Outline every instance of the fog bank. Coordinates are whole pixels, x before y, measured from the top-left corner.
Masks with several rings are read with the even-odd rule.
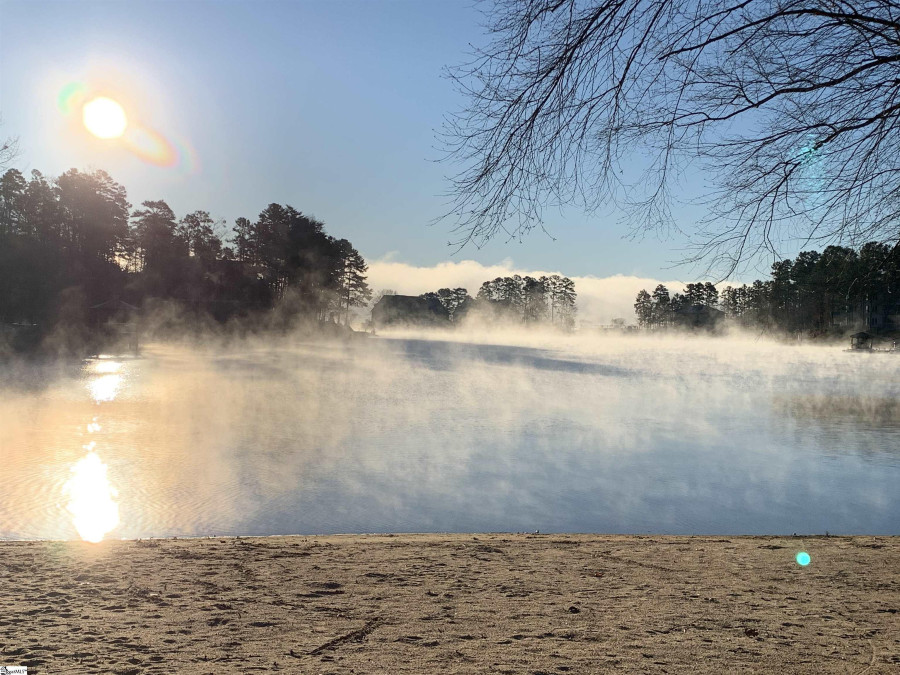
[[[534,270],[517,267],[510,258],[495,265],[484,265],[472,260],[446,261],[433,266],[418,266],[386,259],[369,262],[368,283],[376,292],[382,289],[394,289],[398,294],[417,295],[442,288],[464,287],[474,297],[483,282],[499,277],[515,275],[537,277],[555,274],[565,275],[563,271],[553,270]],[[634,323],[634,304],[637,293],[642,289],[653,290],[660,282],[674,292],[680,292],[685,283],[680,281],[662,280],[621,274],[604,277],[567,275],[576,283],[578,314],[578,322],[607,324],[614,318],[623,318],[628,323]]]

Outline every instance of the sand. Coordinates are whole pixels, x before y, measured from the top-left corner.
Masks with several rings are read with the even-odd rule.
[[[677,672],[900,673],[900,537],[696,537],[496,534],[169,539],[88,544],[69,542],[7,542],[0,544],[0,665],[28,665],[30,673],[512,673]],[[800,549],[810,552],[812,564],[802,568],[793,560]]]

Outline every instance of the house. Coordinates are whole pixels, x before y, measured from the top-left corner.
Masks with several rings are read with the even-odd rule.
[[[872,336],[866,332],[859,332],[850,336],[851,340],[851,350],[864,350],[871,351],[873,347]]]
[[[119,299],[112,299],[89,308],[89,320],[92,327],[101,338],[101,344],[106,348],[121,348],[129,350],[135,354],[139,352],[140,337],[138,324],[139,308]]]
[[[100,325],[108,323],[124,323],[132,319],[136,314],[139,311],[137,307],[121,300],[112,299],[90,307],[90,315],[93,322]]]
[[[418,296],[396,295],[384,295],[372,309],[372,328],[377,329],[392,326],[421,326],[444,327],[449,325],[450,321],[449,313],[437,298],[425,298]]]
[[[683,328],[710,330],[715,330],[721,326],[725,318],[725,313],[717,309],[701,304],[693,304],[676,309],[673,314],[673,321],[675,326]]]
[[[874,301],[869,309],[867,319],[867,328],[875,332],[879,332],[896,330],[900,330],[900,301],[892,298],[882,298],[879,300]]]
[[[4,323],[0,322],[0,354],[2,354],[4,346],[10,346],[15,350],[27,351],[36,348],[41,341],[42,335],[39,325],[23,321],[16,323]]]

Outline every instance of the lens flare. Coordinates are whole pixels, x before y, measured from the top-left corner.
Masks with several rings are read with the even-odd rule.
[[[141,120],[128,118],[122,105],[107,95],[108,87],[99,88],[77,80],[62,87],[57,97],[57,107],[64,116],[71,117],[81,110],[83,126],[92,134],[102,139],[122,139],[120,147],[124,148],[144,162],[155,166],[174,169],[182,176],[197,173],[199,164],[192,146],[187,140],[166,135]]]
[[[185,139],[176,139],[173,143],[175,149],[178,157],[178,167],[183,175],[193,175],[199,171],[199,164],[195,150]]]
[[[796,554],[796,562],[801,566],[806,566],[810,564],[811,558],[809,554],[805,551],[801,551]]]
[[[112,139],[122,136],[127,126],[127,118],[123,108],[118,102],[106,97],[96,97],[83,106],[83,121],[86,128],[97,137],[103,139]]]
[[[101,542],[105,535],[119,525],[119,509],[115,500],[117,493],[108,480],[107,467],[93,449],[93,442],[84,448],[89,450],[87,455],[78,461],[71,469],[72,475],[63,487],[69,498],[67,509],[71,515],[76,531],[83,540],[94,543]]]
[[[68,115],[78,108],[86,95],[87,88],[85,84],[81,82],[72,82],[63,87],[57,98],[57,105],[61,113]]]
[[[163,167],[175,167],[178,163],[179,157],[174,145],[160,134],[150,129],[143,127],[137,127],[130,130],[124,139],[127,146],[133,153],[146,162]]]

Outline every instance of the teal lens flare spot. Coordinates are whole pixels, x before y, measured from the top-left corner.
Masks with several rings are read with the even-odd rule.
[[[804,566],[808,566],[811,560],[810,555],[806,552],[802,551],[796,554],[796,561],[799,565]]]

